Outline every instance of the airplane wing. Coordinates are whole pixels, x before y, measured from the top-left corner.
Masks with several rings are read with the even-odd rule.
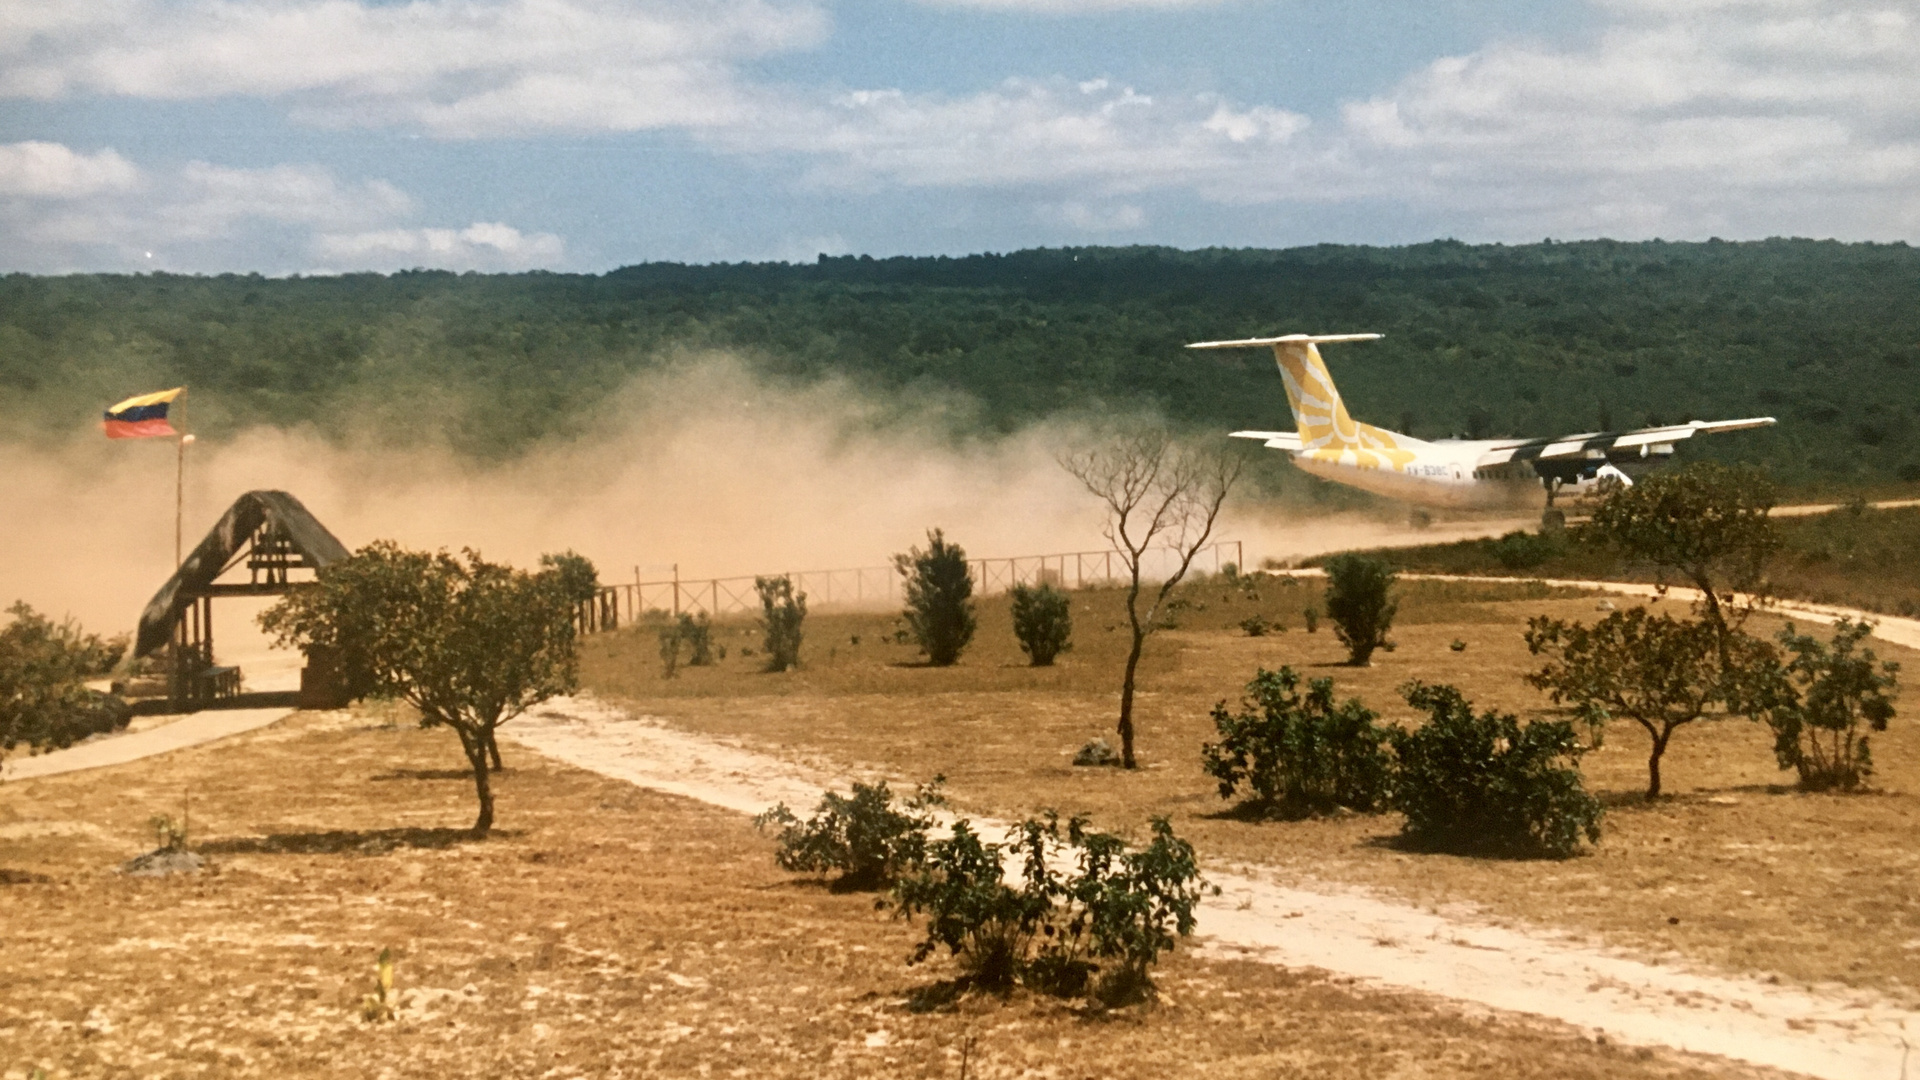
[[[1244,431],[1230,432],[1230,437],[1262,440],[1266,447],[1294,451],[1302,449],[1301,436],[1296,432]]]
[[[1673,443],[1690,438],[1697,434],[1711,434],[1770,426],[1777,422],[1771,417],[1710,422],[1692,421],[1686,424],[1646,428],[1623,432],[1588,433],[1521,441],[1487,450],[1477,461],[1476,467],[1487,467],[1513,461],[1594,459],[1604,460],[1613,455],[1638,450],[1643,454],[1660,447],[1666,447],[1669,453]]]

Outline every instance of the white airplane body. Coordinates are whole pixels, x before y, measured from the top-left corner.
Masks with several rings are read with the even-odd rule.
[[[1606,482],[1632,484],[1630,474],[1672,456],[1676,442],[1699,435],[1774,425],[1772,417],[1661,426],[1618,432],[1589,432],[1542,439],[1422,440],[1352,420],[1316,347],[1320,343],[1374,340],[1381,334],[1311,335],[1297,334],[1278,337],[1194,343],[1192,349],[1272,347],[1296,424],[1296,431],[1235,431],[1232,437],[1262,440],[1266,447],[1288,451],[1295,465],[1314,475],[1388,497],[1431,506],[1484,509],[1551,507],[1559,494],[1581,499],[1595,494]]]

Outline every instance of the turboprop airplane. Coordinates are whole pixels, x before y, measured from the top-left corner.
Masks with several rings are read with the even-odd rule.
[[[1290,452],[1293,463],[1311,474],[1374,493],[1423,505],[1462,508],[1552,508],[1557,495],[1584,500],[1610,483],[1632,484],[1630,474],[1669,459],[1677,442],[1699,435],[1764,427],[1777,422],[1771,417],[1680,424],[1616,432],[1588,432],[1550,438],[1478,440],[1447,439],[1426,441],[1352,420],[1317,349],[1318,344],[1379,339],[1380,334],[1296,335],[1195,343],[1190,350],[1270,346],[1274,350],[1297,431],[1235,431],[1231,437],[1263,440],[1265,446]]]

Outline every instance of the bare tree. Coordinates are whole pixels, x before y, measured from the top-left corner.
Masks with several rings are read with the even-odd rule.
[[[1062,456],[1061,465],[1106,505],[1107,517],[1104,534],[1125,564],[1129,577],[1127,604],[1132,639],[1123,677],[1118,733],[1122,741],[1122,766],[1135,769],[1133,710],[1137,669],[1147,637],[1157,629],[1156,619],[1164,602],[1187,573],[1195,556],[1211,537],[1222,505],[1243,470],[1242,458],[1215,450],[1180,445],[1162,430],[1143,430],[1119,436],[1099,447]],[[1177,560],[1177,568],[1159,585],[1145,611],[1141,611],[1143,559],[1154,548],[1169,549]]]

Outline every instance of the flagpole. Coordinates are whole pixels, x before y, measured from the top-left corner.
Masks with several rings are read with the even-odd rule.
[[[177,440],[176,499],[176,520],[175,537],[176,573],[183,565],[183,528],[184,476],[186,448],[194,442],[194,435],[182,431]],[[181,419],[181,428],[184,428],[183,415]]]

